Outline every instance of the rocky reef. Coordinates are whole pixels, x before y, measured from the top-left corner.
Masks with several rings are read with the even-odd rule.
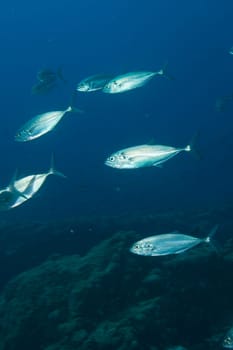
[[[42,263],[49,257],[54,254],[67,255],[77,254],[83,256],[93,247],[102,241],[112,236],[117,232],[122,231],[133,231],[141,237],[155,233],[171,232],[175,229],[185,233],[193,234],[197,236],[205,236],[215,224],[219,224],[220,229],[217,235],[217,239],[221,244],[232,237],[233,227],[233,221],[232,217],[233,209],[233,205],[214,208],[209,208],[198,210],[170,210],[145,214],[135,213],[135,215],[130,214],[111,216],[93,216],[64,219],[49,222],[29,221],[0,221],[0,291],[10,279],[20,273]]]
[[[208,245],[204,244],[177,256],[157,257],[143,257],[134,255],[129,252],[130,245],[143,236],[137,231],[144,226],[145,231],[150,230],[149,218],[143,222],[143,218],[140,224],[122,220],[121,225],[125,229],[119,230],[119,220],[103,220],[102,231],[104,233],[99,241],[95,237],[93,246],[80,251],[80,255],[72,254],[67,255],[55,254],[33,268],[25,271],[13,278],[5,287],[0,298],[0,350],[113,350],[150,350],[177,349],[182,347],[195,350],[219,349],[223,335],[233,320],[233,257],[231,241],[217,252]],[[176,223],[175,229],[179,221],[183,222],[181,215],[160,215],[151,219],[159,227],[162,221],[166,222],[164,232]],[[206,213],[196,214],[199,218],[199,225],[193,226],[189,220],[190,229],[198,231],[203,228],[207,232],[215,222],[206,221]],[[110,228],[118,232],[110,234]],[[75,230],[75,222],[70,227]],[[126,229],[128,225],[135,230]],[[211,220],[216,219],[216,214]],[[66,222],[63,227],[68,227]],[[89,234],[87,240],[91,240]]]

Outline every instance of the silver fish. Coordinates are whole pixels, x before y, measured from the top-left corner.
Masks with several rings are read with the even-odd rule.
[[[130,250],[132,253],[145,256],[160,256],[174,254],[178,254],[184,252],[189,249],[201,243],[211,243],[212,238],[215,234],[219,226],[215,226],[206,238],[199,238],[179,233],[179,231],[175,231],[170,233],[152,236],[143,239],[133,244]]]
[[[189,152],[192,151],[192,145],[190,144],[183,148],[177,148],[169,146],[161,145],[149,145],[145,144],[145,145],[136,146],[123,149],[114,153],[109,156],[105,162],[106,165],[114,168],[123,169],[131,169],[154,166],[161,167],[161,164],[183,151]]]
[[[231,47],[230,51],[229,49],[229,54],[233,55],[233,47]]]
[[[23,194],[23,196],[18,196],[14,202],[13,204],[12,202],[11,208],[17,207],[23,203],[27,200],[33,197],[39,190],[44,183],[48,176],[52,175],[56,175],[61,177],[65,177],[65,175],[54,168],[53,160],[52,158],[50,169],[45,173],[30,175],[27,176],[14,181],[14,187],[18,192]]]
[[[224,348],[233,349],[233,326],[227,333],[223,340],[222,345]]]
[[[22,126],[18,131],[15,136],[15,141],[21,142],[30,141],[39,137],[47,133],[53,129],[67,112],[71,112],[74,110],[73,109],[70,105],[66,110],[62,111],[53,111],[44,113],[36,116],[31,119]]]
[[[99,75],[94,75],[86,78],[80,81],[77,86],[76,89],[77,91],[84,92],[91,92],[103,89],[106,84],[112,79],[112,76],[108,75],[98,74]]]
[[[129,72],[125,74],[121,75],[119,75],[110,80],[104,87],[102,91],[105,93],[113,94],[116,93],[123,93],[123,92],[138,88],[143,86],[150,81],[153,77],[158,76],[164,76],[170,79],[174,79],[166,73],[168,72],[166,72],[167,63],[163,68],[156,72],[148,71],[141,71]]]

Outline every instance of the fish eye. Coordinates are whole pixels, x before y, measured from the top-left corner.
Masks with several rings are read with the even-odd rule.
[[[135,246],[135,249],[139,249],[139,245],[137,243]]]
[[[110,156],[109,159],[112,163],[115,159],[115,157],[114,156]]]

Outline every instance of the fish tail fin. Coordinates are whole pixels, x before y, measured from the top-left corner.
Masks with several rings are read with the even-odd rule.
[[[70,105],[66,110],[65,112],[72,112],[72,107]]]
[[[84,111],[76,107],[75,106],[75,100],[77,95],[76,91],[74,91],[71,96],[70,107],[69,107],[70,109],[68,110],[74,113],[76,113],[83,114],[84,112]]]
[[[169,74],[167,70],[168,62],[165,62],[165,63],[161,69],[157,72],[157,74],[163,76],[168,79],[171,80],[175,80],[175,78],[171,75]]]
[[[72,106],[69,108],[71,108],[70,111],[74,113],[76,113],[83,114],[84,112],[84,111],[76,107]]]
[[[50,168],[48,172],[48,175],[54,175],[59,176],[65,178],[67,177],[63,174],[63,173],[56,170],[54,164],[54,156],[52,153],[51,159]]]
[[[208,242],[214,250],[219,253],[219,245],[215,242],[217,241],[213,241],[213,239],[217,232],[219,227],[219,225],[215,225],[211,230],[208,235],[204,240],[207,244]]]
[[[196,158],[200,160],[202,157],[199,150],[196,148],[197,140],[199,136],[199,132],[196,132],[189,143],[184,149],[184,151],[191,152],[195,155]]]
[[[57,76],[62,82],[67,83],[67,80],[64,78],[63,73],[63,69],[60,65],[60,67],[58,67],[57,72]]]
[[[85,112],[75,107],[70,105],[65,111],[66,113],[70,112],[75,113],[81,113],[81,114]]]

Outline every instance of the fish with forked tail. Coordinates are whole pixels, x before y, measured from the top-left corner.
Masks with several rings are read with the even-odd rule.
[[[191,152],[198,153],[195,149],[194,145],[197,135],[195,135],[191,142],[187,146],[183,148],[179,148],[163,145],[151,145],[147,144],[131,147],[124,149],[118,151],[109,156],[105,162],[106,165],[114,168],[123,169],[133,169],[152,166],[161,167],[163,163],[167,161],[182,152]]]
[[[40,137],[45,134],[54,129],[55,127],[67,112],[73,112],[82,113],[82,111],[76,108],[70,106],[66,109],[61,111],[53,111],[40,114],[34,117],[25,123],[17,132],[15,136],[15,141],[22,142],[30,141]]]
[[[170,79],[174,79],[169,75],[168,75],[166,71],[166,66],[168,65],[165,65],[165,67],[156,72],[150,71],[136,71],[116,76],[105,85],[102,91],[105,93],[112,94],[121,93],[134,89],[139,88],[143,86],[150,81],[153,77],[158,76],[162,76],[166,77]]]
[[[202,243],[208,243],[214,245],[212,242],[213,237],[216,233],[218,228],[217,224],[210,232],[207,237],[203,238],[199,238],[184,234],[181,234],[178,230],[170,233],[157,235],[148,237],[141,240],[133,244],[130,250],[134,254],[146,256],[159,256],[182,253]]]

